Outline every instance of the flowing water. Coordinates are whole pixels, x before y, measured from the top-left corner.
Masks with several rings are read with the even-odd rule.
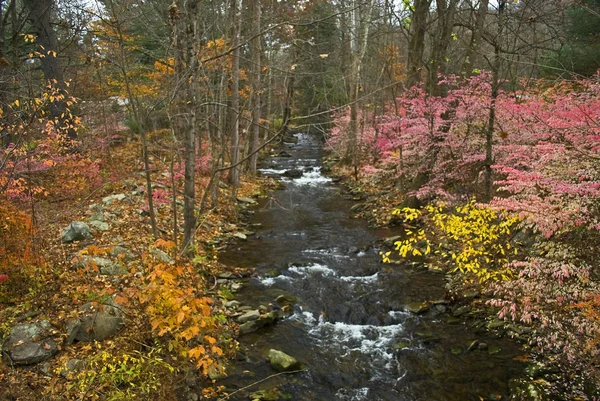
[[[262,224],[255,238],[232,246],[220,259],[231,266],[256,267],[257,273],[236,296],[237,301],[255,307],[272,303],[279,294],[292,294],[300,299],[292,316],[276,324],[239,338],[246,359],[229,368],[229,377],[222,382],[232,391],[258,381],[275,373],[264,359],[270,348],[279,349],[299,359],[307,368],[306,372],[278,376],[235,394],[231,399],[248,399],[248,394],[257,390],[277,387],[292,400],[427,400],[454,401],[503,399],[508,392],[508,380],[521,372],[521,365],[512,359],[518,352],[518,345],[505,338],[495,338],[484,332],[476,332],[465,320],[453,319],[435,308],[423,315],[414,315],[403,310],[408,302],[437,300],[444,297],[444,276],[439,274],[382,264],[376,244],[380,238],[393,234],[388,231],[369,229],[364,221],[350,218],[349,209],[354,203],[343,196],[340,188],[320,172],[321,142],[318,137],[298,133],[299,143],[287,150],[293,157],[273,157],[266,161],[264,175],[278,175],[290,169],[302,169],[306,172],[298,179],[281,178],[286,187],[261,202],[250,222]],[[466,350],[475,339],[486,342],[489,350]]]

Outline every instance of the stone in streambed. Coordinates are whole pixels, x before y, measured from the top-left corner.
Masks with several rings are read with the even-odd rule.
[[[279,393],[275,390],[260,390],[253,393],[248,398],[254,401],[275,401],[279,400]]]
[[[412,313],[416,314],[420,314],[424,313],[429,310],[429,304],[426,302],[411,302],[405,306],[405,310]]]
[[[295,169],[292,169],[285,171],[283,174],[284,177],[291,178],[299,178],[303,176],[303,171],[301,170]]]
[[[248,312],[247,312],[238,318],[237,321],[242,324],[248,322],[255,320],[258,320],[260,317],[260,312],[257,310],[252,310]]]
[[[276,298],[276,302],[281,305],[291,305],[298,302],[299,301],[298,297],[291,295],[280,295]]]
[[[301,368],[301,364],[293,357],[279,350],[271,349],[268,354],[268,359],[272,368],[280,372],[297,370]]]

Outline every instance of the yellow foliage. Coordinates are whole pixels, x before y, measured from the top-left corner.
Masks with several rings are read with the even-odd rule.
[[[425,208],[427,215],[426,224],[430,224],[432,228],[417,230],[405,229],[404,235],[405,239],[395,242],[396,249],[401,257],[430,255],[433,248],[437,248],[434,252],[438,259],[449,263],[451,272],[471,273],[476,275],[481,283],[491,280],[509,280],[513,274],[507,266],[509,259],[509,255],[516,254],[517,250],[510,245],[510,238],[511,230],[520,220],[516,217],[503,217],[490,208],[478,205],[473,201],[447,212],[444,204],[430,205]],[[402,216],[406,222],[411,222],[424,217],[422,211],[410,208],[395,209],[392,214]],[[383,262],[390,262],[390,253],[383,254]]]

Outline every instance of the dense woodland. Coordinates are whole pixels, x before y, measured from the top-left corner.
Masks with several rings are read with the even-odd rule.
[[[599,395],[600,319],[599,259],[600,239],[600,1],[596,0],[303,0],[0,0],[0,306],[0,338],[31,308],[59,327],[73,317],[72,304],[117,302],[131,311],[129,341],[67,347],[52,368],[67,363],[75,352],[89,365],[68,381],[61,375],[16,374],[8,364],[0,369],[0,381],[12,382],[13,397],[55,399],[131,399],[174,398],[172,372],[195,367],[203,375],[217,371],[236,348],[222,311],[208,289],[219,268],[214,248],[205,245],[225,219],[236,220],[236,199],[256,192],[265,182],[256,176],[259,157],[294,132],[308,131],[324,136],[334,170],[348,185],[375,196],[372,222],[404,226],[407,234],[382,258],[388,262],[409,256],[422,256],[429,263],[454,274],[450,294],[474,287],[498,319],[528,327],[531,358],[553,368],[554,380],[538,379],[535,384],[563,399],[584,400]],[[117,210],[122,240],[135,242],[140,252],[120,281],[97,273],[97,260],[71,268],[73,256],[80,261],[111,252],[109,237],[79,246],[59,243],[58,232],[101,197],[125,191],[139,191],[138,205]],[[221,391],[207,381],[205,396]],[[137,384],[124,390],[117,379]]]

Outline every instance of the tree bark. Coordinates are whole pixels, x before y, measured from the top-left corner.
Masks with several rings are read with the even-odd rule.
[[[427,17],[429,13],[429,9],[431,4],[431,0],[415,0],[414,3],[410,28],[411,32],[408,49],[407,72],[407,87],[411,87],[416,85],[422,81],[421,71],[423,67],[423,57],[425,46],[425,35],[427,28]]]
[[[233,49],[232,58],[230,108],[228,123],[230,131],[231,142],[230,149],[231,155],[230,157],[231,165],[237,165],[240,157],[240,142],[239,127],[240,105],[239,87],[240,73],[239,68],[240,64],[241,20],[241,0],[231,0],[232,26],[232,41],[231,45]],[[240,168],[237,166],[230,170],[230,174],[229,178],[234,192],[240,183]]]
[[[258,154],[260,127],[261,103],[261,98],[260,94],[262,89],[261,86],[261,35],[261,4],[260,0],[253,0],[253,10],[252,17],[253,21],[252,40],[252,51],[253,89],[252,94],[253,98],[252,105],[252,116],[250,146],[249,173],[255,176],[257,169]]]
[[[24,4],[29,13],[28,18],[31,23],[36,34],[36,42],[43,57],[41,57],[41,67],[46,81],[58,92],[50,107],[50,114],[56,123],[59,129],[63,132],[71,139],[76,139],[77,135],[72,121],[71,114],[68,108],[66,100],[67,93],[62,70],[60,62],[57,56],[59,50],[57,38],[51,23],[52,12],[54,5],[54,0],[25,0]]]

